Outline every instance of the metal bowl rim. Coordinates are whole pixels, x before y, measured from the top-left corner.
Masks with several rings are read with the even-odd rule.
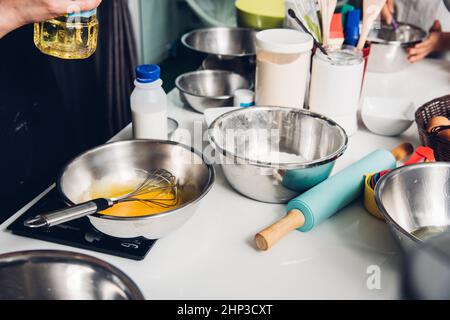
[[[391,177],[401,174],[404,172],[416,169],[434,167],[441,167],[450,168],[450,162],[432,162],[430,163],[422,163],[414,164],[406,166],[399,167],[393,170],[381,178],[379,182],[377,183],[374,191],[375,193],[375,200],[377,205],[386,221],[398,231],[412,240],[419,243],[425,242],[424,241],[412,234],[408,232],[395,221],[387,211],[382,202],[381,194],[388,180]]]
[[[246,89],[252,89],[252,85],[250,83],[246,78],[239,74],[231,71],[223,70],[215,70],[209,69],[207,70],[200,70],[188,72],[184,73],[177,77],[175,81],[175,85],[182,93],[193,96],[203,98],[221,100],[227,100],[233,98],[234,94],[218,96],[206,96],[190,92],[183,88],[180,84],[181,80],[188,76],[195,76],[207,74],[218,74],[225,75],[229,78],[234,77],[238,77],[246,83],[247,87]]]
[[[315,160],[298,164],[292,163],[279,163],[275,164],[261,161],[257,161],[247,158],[239,156],[220,147],[216,142],[216,140],[213,136],[209,135],[209,139],[214,149],[220,152],[224,156],[242,160],[248,164],[266,168],[305,169],[320,166],[334,161],[343,155],[347,148],[348,142],[348,136],[343,128],[338,124],[332,120],[322,115],[303,109],[290,108],[286,107],[268,106],[252,106],[254,107],[244,108],[227,112],[214,120],[209,127],[208,131],[210,132],[217,128],[219,122],[237,113],[253,112],[264,110],[272,111],[274,110],[294,112],[326,121],[331,126],[338,128],[344,139],[344,142],[338,150],[328,156]]]
[[[216,177],[215,169],[210,160],[204,155],[193,148],[177,142],[172,141],[149,139],[136,139],[134,140],[124,140],[111,142],[92,148],[77,156],[63,168],[56,183],[58,192],[63,196],[63,200],[70,205],[75,205],[65,194],[62,189],[61,182],[63,176],[67,169],[72,163],[85,156],[91,153],[93,153],[105,148],[111,147],[111,145],[116,145],[133,143],[137,142],[142,143],[148,142],[165,144],[179,146],[199,156],[208,169],[209,176],[209,180],[207,184],[203,189],[198,197],[174,209],[169,210],[156,214],[134,217],[122,217],[110,216],[97,213],[88,216],[106,220],[125,221],[137,221],[153,219],[171,215],[180,211],[197,203],[207,195],[214,184]]]
[[[216,56],[229,57],[239,57],[254,56],[256,55],[256,51],[252,53],[230,54],[221,54],[216,52],[204,51],[199,49],[192,46],[186,42],[187,38],[192,35],[201,32],[206,32],[219,30],[236,31],[245,31],[252,34],[256,35],[256,31],[250,28],[240,27],[211,27],[207,28],[202,28],[191,31],[186,33],[181,37],[181,41],[183,45],[192,50],[198,52],[202,53]]]
[[[126,285],[132,295],[131,298],[137,300],[146,300],[136,283],[127,275],[121,270],[107,262],[92,256],[77,252],[58,250],[26,250],[24,251],[18,251],[2,254],[0,254],[0,267],[3,263],[7,263],[11,261],[19,261],[24,260],[29,261],[30,258],[68,259],[90,265],[94,265],[115,275]]]
[[[402,22],[397,22],[398,26],[405,25],[411,27],[422,32],[422,36],[419,40],[407,42],[395,41],[389,41],[377,38],[372,38],[369,36],[367,40],[373,44],[380,45],[390,45],[408,47],[419,43],[426,39],[428,37],[429,33],[418,26],[413,24]],[[384,24],[384,26],[388,27],[389,25]]]

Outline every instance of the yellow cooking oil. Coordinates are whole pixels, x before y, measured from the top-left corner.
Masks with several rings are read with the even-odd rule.
[[[180,197],[174,200],[172,192],[168,191],[152,191],[142,195],[135,197],[144,200],[151,199],[163,201],[165,205],[164,207],[150,202],[144,202],[136,201],[124,202],[117,204],[110,208],[99,213],[106,215],[117,217],[137,217],[157,214],[180,207],[183,202]],[[92,199],[107,197],[108,198],[118,198],[131,193],[137,185],[123,184],[124,185],[117,184],[106,186],[102,186],[97,189],[93,188],[90,195]]]
[[[97,47],[98,37],[98,23],[96,9],[90,11],[70,14],[60,17],[37,23],[34,26],[34,41],[37,48],[45,54],[63,59],[86,59],[95,53]]]

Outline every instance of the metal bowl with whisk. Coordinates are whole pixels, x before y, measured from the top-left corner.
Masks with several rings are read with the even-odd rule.
[[[386,220],[403,247],[407,248],[418,242],[422,242],[438,234],[450,231],[450,163],[445,162],[419,164],[397,168],[382,178],[375,188],[376,202]]]
[[[333,121],[323,116],[302,109],[262,106],[242,109],[226,113],[214,121],[209,128],[210,141],[218,156],[225,175],[232,187],[240,193],[248,197],[259,201],[273,203],[285,203],[328,178],[334,166],[335,162],[346,150],[348,139],[344,130]]]
[[[121,271],[108,263],[93,257],[75,252],[42,250],[43,251],[29,251],[10,253],[0,255],[0,300],[143,300],[144,298],[140,290],[130,278]]]
[[[92,190],[101,185],[123,185],[124,181],[138,181],[142,179],[140,172],[151,172],[155,170],[166,170],[175,176],[178,190],[180,205],[174,208],[158,214],[142,216],[118,217],[101,214],[88,215],[88,217],[92,225],[101,232],[115,237],[126,238],[144,237],[150,239],[158,239],[165,236],[179,228],[193,216],[201,199],[210,191],[215,179],[215,172],[213,166],[203,159],[203,155],[191,148],[175,142],[158,140],[130,140],[110,143],[92,149],[77,157],[64,168],[57,183],[60,193],[67,203],[73,205],[92,200]]]
[[[178,77],[175,82],[180,94],[181,100],[186,103],[199,113],[204,113],[205,109],[229,106],[233,106],[233,96],[235,91],[241,89],[251,89],[252,86],[247,79],[240,75],[229,71],[217,70],[202,70],[200,71],[188,72]]]
[[[256,48],[255,39],[256,33],[254,30],[245,28],[221,27],[214,28],[205,28],[192,31],[182,36],[181,41],[187,47],[195,51],[205,54],[217,56],[221,59],[229,59],[239,57],[253,56],[256,55]]]

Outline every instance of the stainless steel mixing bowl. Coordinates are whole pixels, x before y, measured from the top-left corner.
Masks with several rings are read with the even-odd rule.
[[[88,151],[76,158],[64,168],[57,184],[60,192],[68,203],[76,204],[91,200],[90,191],[100,184],[122,185],[124,181],[139,181],[140,171],[144,170],[148,172],[158,169],[164,169],[170,172],[176,177],[183,203],[180,207],[159,214],[136,217],[116,217],[99,214],[87,216],[93,226],[103,233],[121,238],[131,238],[143,236],[149,239],[158,239],[165,236],[182,226],[195,212],[200,200],[210,191],[215,179],[215,172],[213,166],[204,161],[203,156],[193,149],[172,141],[146,140],[130,140],[106,144]]]
[[[402,71],[410,65],[408,58],[407,49],[425,40],[427,36],[427,32],[416,26],[404,23],[399,23],[399,28],[397,32],[395,32],[392,26],[384,24],[379,28],[373,29],[368,39],[372,43],[367,69],[370,72],[386,73]]]
[[[435,235],[446,231],[450,231],[450,163],[442,162],[411,165],[398,168],[382,178],[375,188],[376,202],[386,220],[404,248],[407,248],[416,242],[421,242]]]
[[[26,251],[0,255],[0,300],[143,300],[144,297],[134,282],[120,270],[105,262],[90,256],[78,253],[62,251]]]
[[[239,89],[251,89],[251,84],[247,79],[240,75],[232,72],[220,70],[204,70],[200,71],[196,71],[183,74],[176,79],[176,86],[180,92],[181,100],[192,107],[195,111],[202,113],[207,109],[234,105],[233,104],[233,96],[235,91]]]
[[[256,32],[253,30],[245,28],[221,27],[214,28],[208,28],[195,30],[182,36],[181,41],[187,47],[198,52],[217,56],[223,59],[256,55],[256,47],[255,40]]]
[[[332,120],[306,110],[267,106],[241,109],[224,114],[213,122],[209,128],[210,140],[220,159],[225,176],[234,189],[246,196],[259,201],[273,203],[285,203],[298,195],[328,178],[334,166],[335,162],[346,150],[348,138],[344,130]]]
[[[450,300],[450,233],[443,233],[426,241],[412,248],[404,254],[402,275],[403,277],[404,298],[409,299],[424,300],[428,299],[437,300]]]

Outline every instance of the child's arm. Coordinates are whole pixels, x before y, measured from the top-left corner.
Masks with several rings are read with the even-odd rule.
[[[442,32],[442,28],[439,21],[435,21],[433,27],[431,28],[429,37],[427,39],[413,47],[408,50],[408,58],[411,63],[417,62],[423,59],[431,53],[434,52],[440,52],[450,50],[450,33]]]

